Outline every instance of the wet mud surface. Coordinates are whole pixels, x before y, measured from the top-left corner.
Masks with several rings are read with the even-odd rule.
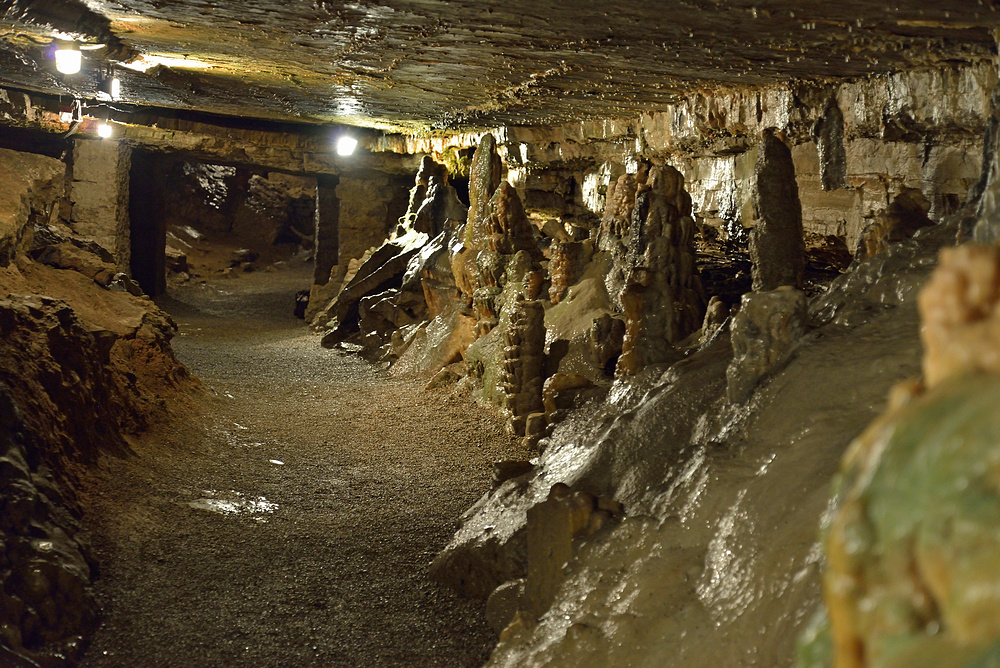
[[[105,618],[82,665],[89,666],[277,666],[281,665],[368,666],[474,666],[486,661],[495,639],[485,623],[481,602],[463,600],[427,578],[427,564],[453,533],[458,515],[489,487],[492,460],[520,456],[497,422],[465,400],[423,390],[421,381],[394,379],[344,351],[321,349],[316,336],[291,316],[294,291],[307,274],[290,270],[177,289],[162,304],[180,324],[181,334],[174,342],[178,357],[212,389],[188,414],[169,420],[135,445],[136,457],[105,460],[86,488],[87,521],[102,570],[96,589]]]

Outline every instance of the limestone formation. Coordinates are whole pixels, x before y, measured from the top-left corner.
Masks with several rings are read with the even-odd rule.
[[[415,185],[410,191],[408,208],[403,220],[404,226],[434,237],[443,232],[448,220],[464,223],[468,215],[468,209],[459,201],[456,190],[448,184],[448,172],[445,166],[436,162],[429,156],[424,156],[415,178]]]
[[[804,269],[804,247],[801,206],[795,176],[795,169],[790,150],[773,131],[766,131],[759,147],[755,171],[753,199],[757,223],[751,234],[750,253],[753,269],[753,290],[770,291],[782,286],[801,287]]]
[[[427,196],[428,188],[432,180],[437,183],[446,184],[448,176],[447,167],[436,162],[431,156],[424,156],[421,160],[420,166],[415,176],[414,186],[410,189],[405,224],[412,225],[416,213]]]
[[[331,347],[359,331],[358,310],[360,300],[366,296],[400,285],[408,265],[426,241],[426,236],[412,231],[409,235],[385,243],[371,254],[359,267],[356,274],[350,278],[334,299],[314,317],[313,326],[318,328],[331,327],[323,339],[323,346]]]
[[[540,301],[518,298],[512,308],[509,327],[503,332],[503,340],[500,385],[504,393],[503,406],[510,416],[514,434],[525,434],[525,421],[528,415],[542,410],[542,387],[544,380],[545,359],[544,348],[545,339],[544,308]]]
[[[860,260],[866,259],[886,250],[889,244],[913,237],[918,230],[935,224],[927,216],[931,205],[919,190],[905,190],[894,198],[890,206],[862,231],[855,257]]]
[[[553,243],[550,249],[550,255],[549,271],[551,286],[549,290],[549,299],[554,304],[558,304],[565,295],[569,287],[577,282],[582,276],[586,266],[590,261],[593,250],[593,245],[589,240],[579,242],[573,242]]]
[[[812,135],[816,142],[819,161],[821,183],[822,189],[828,191],[846,187],[847,158],[844,143],[844,116],[835,98],[831,97],[827,103],[821,116],[813,126]]]
[[[668,166],[651,168],[648,178],[637,193],[627,240],[624,267],[626,285],[621,295],[626,327],[622,353],[616,370],[617,375],[632,375],[648,365],[666,361],[671,344],[677,343],[700,327],[704,300],[696,271],[693,246],[694,222],[690,217],[691,199],[683,189],[683,178],[677,170]]]
[[[744,294],[740,310],[733,319],[731,330],[734,358],[727,370],[727,399],[732,403],[740,403],[749,398],[759,381],[765,376],[778,370],[786,363],[794,346],[806,331],[806,302],[804,293],[788,287],[783,287],[773,291]]]
[[[551,607],[557,589],[563,581],[565,564],[573,558],[574,539],[595,533],[608,525],[614,515],[621,513],[621,505],[609,499],[599,499],[584,491],[575,491],[563,483],[557,483],[551,487],[547,499],[527,510],[527,578],[524,585],[523,610],[535,618],[541,617]]]
[[[631,224],[632,214],[635,204],[635,197],[638,184],[636,174],[624,174],[608,186],[607,198],[601,225],[601,250],[611,250],[614,239],[620,239],[626,235]]]
[[[995,88],[992,95],[983,144],[983,154],[981,175],[978,182],[970,193],[970,201],[975,205],[975,213],[965,223],[965,237],[979,243],[994,243],[1000,240],[1000,88]]]
[[[924,381],[931,388],[947,377],[979,370],[1000,373],[1000,250],[995,246],[964,245],[957,248],[942,250],[939,265],[928,284],[920,293],[919,304],[922,320],[921,337],[925,351],[923,362]]]
[[[489,206],[493,196],[500,184],[502,177],[502,166],[499,155],[496,150],[496,141],[492,134],[487,133],[482,139],[473,156],[469,182],[469,195],[470,205],[465,243],[472,247],[477,247],[477,240],[488,240],[490,236],[486,223],[490,215]]]
[[[617,364],[617,359],[621,355],[625,331],[625,322],[619,317],[615,317],[609,314],[605,314],[593,320],[588,332],[589,340],[595,365],[599,368],[606,370],[613,363]]]
[[[512,255],[520,251],[527,251],[536,261],[541,259],[542,255],[534,238],[531,225],[528,220],[516,190],[505,181],[499,185],[488,203],[486,220],[481,223],[480,227],[490,250],[505,255]]]
[[[730,310],[727,304],[717,296],[713,296],[708,303],[702,328],[701,340],[702,344],[706,343],[712,339],[715,335],[723,326],[725,322],[729,317]]]

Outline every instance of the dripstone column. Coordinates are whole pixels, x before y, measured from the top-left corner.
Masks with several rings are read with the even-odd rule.
[[[781,286],[802,287],[804,272],[804,245],[801,204],[799,199],[794,167],[790,150],[775,134],[773,130],[766,130],[760,147],[755,168],[756,181],[753,196],[757,222],[750,239],[750,252],[752,263],[753,291],[771,291]]]

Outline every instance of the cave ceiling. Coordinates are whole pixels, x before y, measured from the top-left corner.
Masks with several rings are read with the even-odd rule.
[[[580,119],[630,116],[663,106],[692,91],[721,87],[846,78],[993,57],[998,0],[911,1],[907,2],[784,0],[767,1],[693,0],[612,3],[535,0],[395,0],[347,2],[307,0],[0,0],[4,13],[0,51],[0,85],[41,93],[100,99],[98,73],[112,65],[123,84],[123,103],[227,116],[312,124],[343,123],[414,132],[433,130],[445,132],[509,125],[542,125]],[[77,75],[59,75],[50,57],[54,37],[73,37],[98,48],[84,52],[84,71]]]

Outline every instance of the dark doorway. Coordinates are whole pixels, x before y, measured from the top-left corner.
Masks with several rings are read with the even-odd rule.
[[[157,168],[163,164],[155,155],[141,150],[133,150],[131,163],[129,208],[131,237],[131,255],[130,266],[132,277],[147,294],[154,297],[163,294],[166,290],[165,254],[166,250],[166,225],[165,206],[161,190],[157,185]]]

